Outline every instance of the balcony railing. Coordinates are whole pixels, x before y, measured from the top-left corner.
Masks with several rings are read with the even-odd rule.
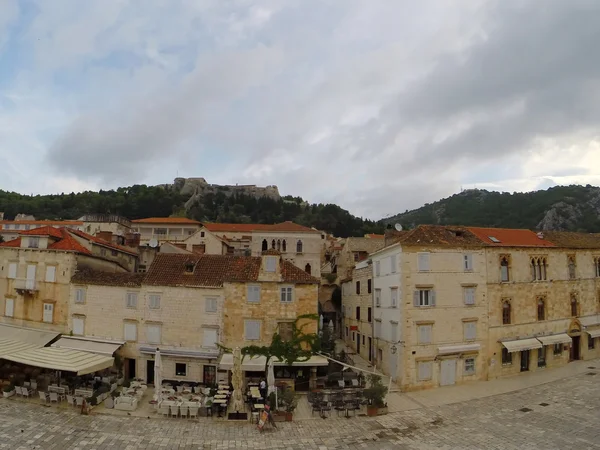
[[[36,280],[30,279],[14,279],[14,289],[20,292],[32,293],[38,290],[38,285]]]

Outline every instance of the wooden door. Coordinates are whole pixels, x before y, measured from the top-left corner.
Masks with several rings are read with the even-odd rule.
[[[451,385],[455,385],[456,371],[456,359],[445,359],[441,361],[441,368],[440,385],[442,386]]]

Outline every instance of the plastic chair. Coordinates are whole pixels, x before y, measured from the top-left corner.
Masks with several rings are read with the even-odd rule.
[[[50,392],[50,402],[57,402],[58,404],[58,394],[55,392]]]
[[[30,397],[30,393],[28,389],[26,387],[22,387],[24,388],[21,388],[21,392],[23,397],[27,397],[28,398]]]
[[[77,397],[75,398],[76,404],[77,407],[82,407],[84,398],[82,397]]]
[[[187,405],[183,405],[179,407],[180,413],[180,417],[183,418],[187,418],[189,408]]]
[[[15,386],[15,392],[17,396],[21,396],[22,394],[21,387],[19,386]]]
[[[66,397],[68,405],[74,407],[75,405],[75,397],[71,395],[67,395]]]
[[[178,385],[176,388],[177,393],[181,394],[181,392],[182,394],[184,389],[183,386],[179,385]]]
[[[168,417],[169,415],[170,409],[168,404],[164,404],[162,401],[159,407],[159,414],[164,415],[162,416]]]
[[[189,409],[189,417],[190,419],[194,418],[195,420],[198,416],[198,412],[199,408],[198,406],[190,406]]]
[[[178,416],[179,408],[177,405],[174,405],[170,406],[170,416],[172,417],[176,417]]]
[[[38,392],[40,400],[43,400],[45,404],[48,400],[48,397],[47,397],[45,392],[40,391]]]

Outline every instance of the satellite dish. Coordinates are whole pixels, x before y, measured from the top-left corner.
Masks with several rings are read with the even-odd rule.
[[[156,238],[152,238],[148,243],[150,247],[155,248],[158,246],[158,240]]]
[[[403,229],[402,225],[400,223],[396,223],[394,226],[397,231],[402,231]]]

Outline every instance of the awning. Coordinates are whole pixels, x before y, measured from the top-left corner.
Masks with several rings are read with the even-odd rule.
[[[565,333],[558,334],[547,336],[540,336],[536,338],[544,345],[565,344],[570,344],[572,341],[571,337]]]
[[[266,357],[260,356],[251,357],[245,356],[242,361],[242,371],[265,371],[266,363]],[[297,361],[293,363],[292,367],[303,367],[326,366],[329,364],[328,360],[324,357],[316,355],[305,361]],[[222,355],[219,365],[219,369],[224,370],[231,370],[233,367],[233,354],[227,353]],[[276,357],[273,361],[274,366],[286,366],[287,364],[278,360]]]
[[[474,344],[465,344],[448,346],[438,347],[438,354],[440,355],[460,353],[474,352],[478,352],[480,349],[480,344],[472,343]]]
[[[0,342],[0,358],[4,358],[4,356],[9,354],[22,352],[34,348],[38,348],[38,345],[29,343],[22,341],[9,340],[1,339]]]
[[[543,343],[534,338],[526,338],[528,339],[523,339],[508,341],[500,342],[510,353],[521,351],[541,348]]]
[[[580,317],[578,320],[583,327],[587,327],[596,325],[600,325],[600,315],[593,315],[591,316]]]
[[[600,337],[600,328],[593,328],[585,331],[588,333],[591,338],[595,338]]]
[[[84,338],[64,336],[50,346],[52,347],[76,350],[80,350],[107,356],[112,356],[116,350],[122,346],[125,342],[116,342],[100,341]]]
[[[23,364],[38,367],[69,372],[73,372],[79,375],[83,375],[105,369],[113,366],[114,360],[113,358],[92,353],[62,348],[50,347],[33,348],[19,352],[1,356],[4,359]]]
[[[20,341],[36,345],[39,347],[43,347],[60,335],[60,333],[26,328],[2,324],[0,327],[0,340]]]
[[[170,349],[162,347],[159,347],[161,356],[167,356],[188,358],[207,359],[217,359],[219,355],[219,350],[210,351],[212,350],[198,351],[183,349]],[[141,353],[154,355],[156,351],[156,347],[142,346],[141,345],[140,350]]]

